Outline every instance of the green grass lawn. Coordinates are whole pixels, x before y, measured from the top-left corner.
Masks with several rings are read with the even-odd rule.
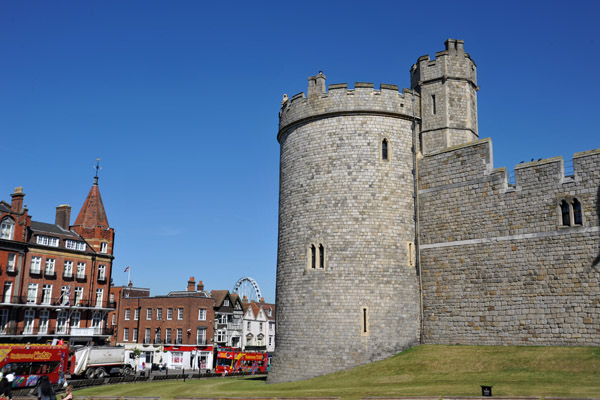
[[[339,396],[345,399],[354,400],[366,396],[409,396],[413,395],[432,396],[481,396],[481,385],[492,385],[494,396],[547,396],[600,397],[600,347],[464,346],[421,345],[385,360],[349,370],[304,381],[279,384],[266,384],[264,377],[217,378],[182,381],[163,381],[96,387],[77,391],[74,395],[89,396],[99,395],[112,396],[160,396],[164,399],[183,396],[204,397],[294,397]]]

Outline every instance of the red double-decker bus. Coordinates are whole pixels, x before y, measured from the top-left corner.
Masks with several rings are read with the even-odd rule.
[[[266,373],[268,370],[268,366],[269,358],[267,353],[257,352],[246,352],[231,348],[221,349],[217,352],[215,370],[216,373],[233,373],[237,372],[252,373]]]
[[[49,377],[51,383],[57,383],[61,372],[66,374],[67,372],[69,349],[68,345],[26,344],[0,344],[0,371],[5,375],[12,373],[15,375],[12,386],[16,388],[23,387],[36,386],[41,376],[46,375]]]

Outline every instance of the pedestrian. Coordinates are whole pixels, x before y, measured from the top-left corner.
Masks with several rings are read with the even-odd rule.
[[[11,400],[12,398],[11,387],[12,385],[5,376],[0,381],[0,398]]]
[[[66,395],[61,399],[64,400],[73,400],[73,396],[72,391],[73,388],[72,385],[68,385],[66,389]]]
[[[38,400],[56,400],[56,396],[52,385],[47,375],[43,375],[39,380],[38,387]]]
[[[10,371],[12,372],[10,372],[5,376],[8,381],[8,382],[12,384],[13,380],[15,379],[15,375],[14,372]]]

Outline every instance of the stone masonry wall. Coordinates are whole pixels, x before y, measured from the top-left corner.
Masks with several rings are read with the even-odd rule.
[[[365,111],[376,108],[379,99],[372,88],[356,89],[352,95],[337,96],[331,88],[329,95],[294,100],[291,109],[283,111],[281,129],[278,136],[281,145],[278,264],[277,269],[277,323],[276,352],[268,378],[269,382],[300,380],[341,370],[388,357],[417,342],[419,335],[419,309],[418,286],[415,269],[411,264],[408,243],[414,242],[414,193],[411,119],[404,115],[410,104],[398,101],[384,113]],[[325,267],[312,269],[310,244],[323,244],[325,251]],[[381,143],[384,138],[389,141],[389,161],[381,158]],[[367,313],[367,332],[364,332],[363,311]],[[400,100],[397,90],[392,96]],[[340,113],[330,111],[337,106]]]
[[[424,338],[427,343],[578,345],[600,345],[600,223],[600,149],[574,155],[574,177],[564,177],[562,157],[522,164],[515,168],[516,185],[509,185],[505,168],[493,169],[491,141],[487,139],[447,149],[425,157],[419,163],[419,183],[421,258],[424,311]],[[582,203],[583,221],[582,226],[563,226],[559,204],[562,199],[575,197]]]

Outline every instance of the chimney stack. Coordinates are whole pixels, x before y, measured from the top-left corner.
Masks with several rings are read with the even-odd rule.
[[[56,211],[55,224],[58,225],[67,231],[69,229],[70,223],[71,206],[67,204],[57,206]]]
[[[199,281],[199,283],[197,285],[197,291],[204,291],[204,288],[203,281]]]
[[[21,213],[21,212],[23,208],[23,201],[25,194],[22,192],[23,188],[21,187],[16,187],[14,193],[10,195],[12,196],[11,205],[11,210],[16,213]]]
[[[195,287],[195,282],[194,277],[190,277],[187,287],[187,291],[194,291]]]

